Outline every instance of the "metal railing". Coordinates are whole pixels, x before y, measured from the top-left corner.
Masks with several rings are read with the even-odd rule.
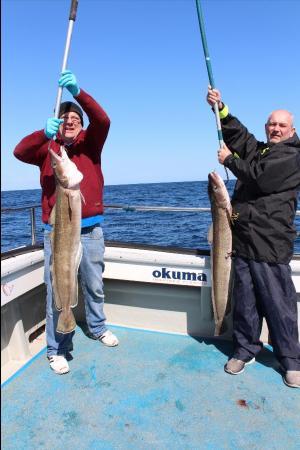
[[[29,209],[30,213],[31,233],[31,245],[36,245],[36,218],[35,209],[37,208],[41,208],[41,205],[37,204],[36,205],[32,205],[20,207],[9,207],[1,208],[1,215],[3,211],[4,212],[12,212],[25,210]]]
[[[204,213],[210,212],[212,210],[210,208],[184,207],[177,207],[155,206],[131,205],[104,205],[104,209],[117,209],[129,212],[142,211],[171,212]],[[41,208],[41,204],[36,204],[27,206],[19,207],[7,207],[1,208],[1,212],[12,212],[24,210],[30,210],[31,237],[31,244],[36,246],[36,215],[35,211],[37,208]],[[300,210],[296,210],[296,216],[300,216]],[[300,232],[297,232],[297,236],[299,236]]]
[[[104,205],[104,208],[116,209],[120,209],[126,211],[126,212],[143,211],[147,211],[168,212],[209,212],[212,210],[209,208],[185,207],[175,207],[157,206],[153,206],[133,205]]]

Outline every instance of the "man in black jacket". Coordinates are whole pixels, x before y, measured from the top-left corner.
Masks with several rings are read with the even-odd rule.
[[[297,294],[292,281],[289,263],[293,254],[293,248],[296,232],[294,221],[300,184],[300,142],[294,128],[292,114],[285,110],[277,110],[272,112],[265,126],[267,143],[259,142],[238,119],[230,114],[227,106],[222,102],[220,91],[208,88],[207,101],[211,107],[217,102],[219,110],[225,144],[218,152],[218,161],[230,170],[237,178],[232,200],[234,288],[233,293],[234,308],[233,317],[233,332],[234,354],[224,367],[226,372],[235,375],[244,371],[245,365],[253,362],[262,345],[259,339],[262,327],[262,318],[266,318],[274,351],[284,371],[283,381],[290,387],[300,387],[300,346],[298,338],[297,313]]]

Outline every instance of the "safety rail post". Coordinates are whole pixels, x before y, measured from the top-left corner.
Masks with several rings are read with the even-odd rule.
[[[31,207],[30,209],[31,227],[31,241],[32,245],[36,245],[36,224],[35,211],[35,207]]]

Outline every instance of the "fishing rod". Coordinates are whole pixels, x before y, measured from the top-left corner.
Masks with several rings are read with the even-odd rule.
[[[215,84],[213,75],[211,62],[209,54],[208,47],[205,30],[204,23],[204,18],[200,4],[200,0],[195,0],[196,2],[197,13],[199,25],[201,36],[202,43],[205,59],[208,76],[211,88],[213,89],[215,88]],[[216,121],[217,131],[220,149],[224,144],[223,134],[222,131],[220,118],[218,105],[217,101],[213,106]],[[227,182],[229,179],[227,169],[224,165],[227,178]]]
[[[77,10],[78,4],[78,0],[71,0],[71,4],[69,18],[69,22],[66,41],[63,59],[62,67],[61,72],[63,72],[67,67],[67,62],[69,54],[71,40],[73,29],[74,23],[76,19]],[[57,117],[58,119],[62,95],[63,88],[59,86],[57,94],[55,109],[54,115],[56,119]]]

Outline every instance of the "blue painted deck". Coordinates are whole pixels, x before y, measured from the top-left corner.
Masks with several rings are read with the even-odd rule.
[[[120,339],[120,347],[108,348],[86,337],[81,329],[77,328],[74,343],[73,359],[70,363],[71,372],[63,376],[55,375],[48,367],[44,352],[2,388],[2,450],[35,449],[81,449],[86,450],[99,449],[112,450],[119,449],[179,450],[238,449],[269,449],[292,450],[300,448],[300,391],[285,386],[280,375],[274,368],[276,364],[270,351],[264,349],[258,362],[247,367],[246,371],[238,376],[230,376],[223,371],[223,367],[231,350],[231,344],[223,341],[194,339],[190,337],[112,327]]]

